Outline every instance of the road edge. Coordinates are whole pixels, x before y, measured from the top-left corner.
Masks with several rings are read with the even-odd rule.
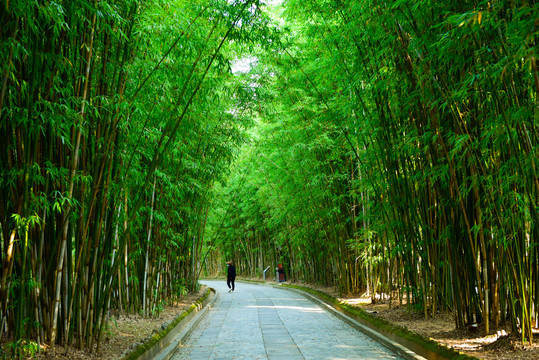
[[[350,305],[342,304],[336,299],[327,294],[307,288],[303,289],[296,285],[279,284],[272,286],[293,291],[298,293],[314,301],[368,336],[379,342],[399,355],[408,360],[478,360],[478,358],[464,354],[453,349],[446,347],[431,339],[427,339],[416,333],[412,332],[404,328],[398,330],[407,332],[416,337],[421,337],[423,342],[428,342],[430,346],[436,347],[435,350],[428,349],[420,343],[403,337],[394,332],[377,326],[367,318],[373,316],[364,312],[362,309],[356,308],[353,309],[363,313],[363,318],[348,310]],[[389,325],[397,326],[388,322]],[[378,320],[383,320],[379,318],[375,318]]]
[[[182,343],[186,341],[192,331],[208,310],[216,299],[216,291],[212,288],[208,288],[204,294],[186,310],[181,313],[166,329],[154,335],[147,341],[136,348],[131,352],[123,357],[122,360],[169,360]]]

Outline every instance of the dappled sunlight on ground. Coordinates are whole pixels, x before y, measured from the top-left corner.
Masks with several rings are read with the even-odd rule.
[[[339,300],[350,305],[358,306],[371,313],[392,323],[403,326],[414,332],[432,339],[444,345],[481,359],[494,360],[527,359],[539,359],[539,346],[535,344],[522,344],[520,340],[508,335],[509,329],[499,328],[493,335],[483,335],[484,331],[481,327],[461,330],[455,328],[455,323],[451,312],[438,312],[435,317],[430,316],[425,320],[423,312],[419,312],[405,305],[400,305],[398,300],[394,300],[390,306],[389,301],[379,301],[372,305],[370,297],[362,296],[363,297],[340,298]]]

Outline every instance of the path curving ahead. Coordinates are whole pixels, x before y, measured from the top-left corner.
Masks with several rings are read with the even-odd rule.
[[[225,281],[201,281],[217,291],[217,297],[212,307],[196,327],[185,344],[173,355],[172,360],[233,359],[282,359],[286,360],[321,359],[341,360],[346,359],[402,359],[318,305],[299,294],[288,290],[251,284],[236,283],[236,292],[229,293]]]

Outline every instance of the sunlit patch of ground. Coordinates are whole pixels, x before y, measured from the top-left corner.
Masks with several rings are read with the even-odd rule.
[[[434,317],[424,318],[424,313],[415,311],[404,305],[400,305],[398,300],[392,302],[391,307],[388,300],[371,303],[371,297],[363,296],[361,297],[352,297],[340,298],[340,300],[354,306],[358,306],[392,323],[404,326],[412,331],[432,339],[440,343],[464,353],[486,360],[539,359],[539,344],[523,344],[519,338],[512,337],[508,328],[501,328],[491,331],[492,335],[484,335],[484,327],[472,327],[462,330],[456,329],[452,314],[448,312],[439,313]],[[539,341],[539,330],[535,338]]]

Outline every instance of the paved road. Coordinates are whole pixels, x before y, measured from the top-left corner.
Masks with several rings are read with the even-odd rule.
[[[172,360],[231,359],[282,359],[286,360],[313,359],[401,359],[365,335],[303,296],[292,291],[265,286],[237,283],[236,291],[229,293],[225,281],[202,281],[217,290],[217,297],[211,309],[193,331],[187,342],[173,355]]]

